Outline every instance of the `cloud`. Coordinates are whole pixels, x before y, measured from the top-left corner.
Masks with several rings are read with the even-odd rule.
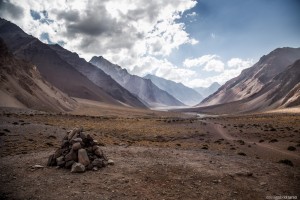
[[[231,68],[246,68],[251,67],[254,63],[254,61],[250,59],[244,60],[243,60],[239,58],[233,58],[228,61],[227,62],[228,67]]]
[[[222,72],[224,71],[224,63],[222,61],[215,59],[211,59],[213,60],[208,61],[204,67],[203,70],[207,71]]]
[[[219,74],[207,77],[199,77],[199,76],[189,81],[183,83],[186,85],[190,87],[207,87],[211,85],[212,83],[217,82],[221,84],[223,84],[227,81],[233,78],[238,76],[241,72],[243,70],[252,66],[253,64],[253,60],[244,60],[240,58],[233,58],[227,61],[227,67],[222,61],[224,69]]]
[[[200,67],[205,71],[209,71],[222,72],[224,69],[224,63],[221,61],[219,56],[215,55],[205,55],[200,57],[192,59],[185,59],[183,63],[184,66],[188,68],[196,67]]]
[[[214,59],[218,58],[218,56],[214,55],[205,55],[197,58],[191,59],[188,58],[184,60],[183,64],[184,66],[189,68],[199,66],[201,66]]]
[[[186,17],[193,17],[197,16],[197,13],[195,12],[190,13],[186,14]]]
[[[24,12],[22,8],[22,7],[19,6],[12,3],[8,0],[1,0],[0,3],[0,12],[2,16],[7,16],[12,17],[18,19],[19,19],[23,16]]]

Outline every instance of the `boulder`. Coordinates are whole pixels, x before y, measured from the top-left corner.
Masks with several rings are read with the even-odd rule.
[[[85,171],[85,166],[80,163],[76,163],[76,162],[72,165],[71,170],[71,172],[74,173],[80,173]]]
[[[78,152],[78,162],[84,165],[85,166],[89,165],[90,163],[90,162],[89,158],[85,149],[79,149]]]

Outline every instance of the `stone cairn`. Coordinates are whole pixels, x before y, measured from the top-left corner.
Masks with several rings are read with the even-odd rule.
[[[62,141],[61,147],[56,150],[54,154],[50,155],[48,161],[47,166],[57,166],[63,168],[71,169],[71,172],[77,173],[78,172],[84,172],[87,170],[92,170],[96,171],[100,168],[105,167],[108,165],[112,165],[115,163],[106,157],[101,149],[97,140],[94,140],[88,133],[87,135],[84,133],[82,128],[76,128],[68,132]]]

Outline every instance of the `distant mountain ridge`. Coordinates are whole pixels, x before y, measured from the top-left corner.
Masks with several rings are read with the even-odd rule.
[[[197,104],[198,103],[203,99],[203,96],[191,88],[190,88],[186,86],[181,83],[177,83],[173,81],[164,79],[165,78],[157,77],[158,76],[147,74],[149,75],[144,76],[145,79],[149,79],[157,86],[161,89],[167,92],[185,104],[188,105],[192,106]]]
[[[200,87],[192,88],[196,91],[204,97],[202,98],[205,98],[217,91],[221,86],[219,83],[215,82],[213,83],[208,87],[207,88],[203,87]]]
[[[154,84],[153,84],[151,80],[142,78],[138,76],[129,74],[126,69],[122,69],[120,66],[113,64],[101,56],[98,57],[94,56],[89,62],[103,70],[103,71],[109,75],[121,85],[129,91],[134,94],[151,107],[170,106],[181,106],[185,105],[167,92],[161,89]]]

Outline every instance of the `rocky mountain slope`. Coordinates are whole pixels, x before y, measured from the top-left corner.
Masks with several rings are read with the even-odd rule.
[[[49,47],[55,51],[60,57],[62,59],[72,66],[78,71],[87,77],[91,81],[96,85],[100,87],[111,96],[115,99],[132,107],[147,108],[147,107],[139,98],[132,94],[118,83],[110,76],[97,67],[91,64],[78,56],[78,54],[69,51],[58,45],[49,45]]]
[[[286,70],[288,66],[292,64],[298,59],[300,59],[300,48],[278,48],[267,55],[263,56],[255,65],[247,69],[243,70],[241,74],[237,77],[232,79],[227,82],[215,93],[211,95],[202,101],[198,106],[207,106],[227,103],[240,100],[245,99],[259,92],[266,85],[272,81],[275,76]]]
[[[205,98],[214,93],[222,86],[219,83],[215,82],[213,83],[208,87],[202,87],[192,88],[196,91],[204,97],[202,98]]]
[[[32,109],[47,111],[69,111],[74,109],[77,105],[76,101],[69,97],[59,90],[43,79],[38,70],[36,66],[26,61],[17,59],[8,50],[2,39],[0,39],[0,106],[3,107],[31,108]]]
[[[267,111],[275,109],[287,108],[300,106],[300,59],[288,66],[283,71],[277,75],[266,84],[257,92],[250,96],[241,100],[226,103],[203,107],[198,107],[190,109],[184,111],[195,112],[211,113],[222,114],[232,114],[252,112],[258,112]]]
[[[93,57],[90,61],[93,65],[97,66],[109,75],[121,85],[129,91],[137,96],[151,107],[166,106],[180,106],[185,105],[167,92],[159,88],[148,79],[144,79],[138,76],[129,74],[126,69],[122,69],[120,66],[113,64],[101,56],[97,57]]]
[[[90,80],[83,74],[76,70],[76,66],[74,66],[65,60],[54,50],[52,45],[48,45],[41,42],[37,39],[27,34],[16,25],[1,18],[0,23],[0,37],[4,39],[4,41],[10,50],[18,57],[29,61],[36,65],[41,74],[45,79],[56,87],[71,96],[80,98],[93,100],[118,105],[126,104],[132,106],[141,107],[145,108],[147,106],[144,105],[135,97],[104,73],[99,71],[94,74],[94,80],[102,80],[102,76],[103,74],[110,84],[108,85],[101,84],[101,87]],[[104,88],[111,91],[109,94]],[[116,86],[119,90],[115,90]],[[115,95],[113,98],[111,94]]]
[[[167,92],[185,104],[190,106],[195,105],[200,102],[203,98],[202,95],[197,92],[191,88],[190,88],[186,86],[181,83],[177,83],[173,81],[167,80],[163,78],[148,74],[143,78],[148,79],[149,79],[157,86],[161,89]]]

